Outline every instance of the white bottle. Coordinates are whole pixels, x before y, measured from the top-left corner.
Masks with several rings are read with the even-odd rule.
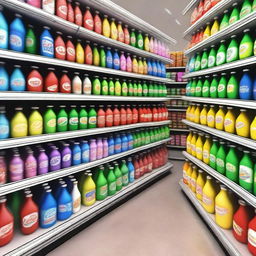
[[[73,181],[73,188],[72,192],[71,196],[72,194],[73,209],[73,213],[75,213],[79,211],[80,211],[81,207],[81,195],[78,189],[78,181],[74,180],[76,181]]]
[[[74,73],[75,75],[72,81],[72,92],[75,94],[82,94],[82,81],[79,76],[79,73],[77,72]]]
[[[48,13],[52,14],[53,16],[55,13],[55,0],[43,0],[42,3],[42,9]]]
[[[91,95],[92,89],[92,85],[91,81],[88,76],[88,74],[85,74],[83,82],[83,94],[87,95]]]

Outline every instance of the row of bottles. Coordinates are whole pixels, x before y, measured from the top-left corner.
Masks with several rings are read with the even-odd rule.
[[[68,21],[104,36],[132,46],[142,50],[156,54],[165,57],[170,58],[169,50],[168,46],[164,43],[153,37],[141,31],[137,31],[133,28],[129,29],[129,27],[127,24],[123,25],[122,21],[116,21],[116,19],[108,17],[108,15],[102,14],[96,10],[94,12],[94,16],[90,7],[81,8],[79,2],[72,3],[72,0],[56,0],[50,1],[32,0],[28,0],[27,3],[31,5],[41,9],[53,15],[56,15]]]
[[[256,116],[254,116],[254,112],[246,109],[236,109],[232,107],[228,107],[212,105],[208,106],[209,105],[203,105],[203,107],[199,104],[191,104],[188,108],[186,114],[186,119],[195,123],[203,125],[223,131],[235,134],[239,136],[250,138],[256,141]]]
[[[27,178],[30,178],[35,176],[62,169],[91,162],[105,158],[112,155],[117,154],[152,143],[169,138],[169,129],[166,125],[158,128],[145,128],[132,131],[107,135],[103,137],[91,137],[86,140],[83,137],[75,140],[61,141],[53,143],[34,145],[33,147],[15,148],[9,151],[0,151],[0,184],[3,184],[7,182],[13,182]]]
[[[208,75],[203,78],[201,76],[197,79],[191,79],[188,83],[186,87],[186,96],[199,97],[222,98],[236,99],[249,100],[256,100],[256,79],[253,75],[250,69],[243,69],[243,72],[241,76],[234,71],[230,72],[229,76],[224,72],[219,76],[216,74],[214,74],[211,79]]]
[[[210,136],[196,131],[191,131],[187,138],[187,152],[198,159],[209,165],[209,166],[239,185],[246,190],[256,195],[256,183],[254,177],[256,177],[256,171],[255,152],[252,152],[247,149],[245,149]]]
[[[3,246],[12,240],[14,233],[18,228],[24,235],[28,235],[34,232],[39,228],[49,228],[56,224],[56,222],[66,220],[81,210],[85,210],[84,206],[92,206],[97,201],[105,200],[108,196],[113,196],[117,192],[145,174],[151,172],[155,169],[160,167],[166,164],[168,159],[168,152],[165,146],[162,146],[138,155],[134,156],[115,162],[108,163],[100,166],[91,171],[90,170],[53,181],[49,184],[45,183],[39,186],[28,188],[23,192],[15,192],[8,196],[8,200],[4,195],[0,199],[0,228],[2,232],[0,235],[0,246]]]
[[[190,48],[203,41],[212,36],[218,32],[224,29],[247,16],[248,15],[256,10],[256,1],[254,0],[253,1],[249,0],[245,0],[241,6],[240,5],[239,7],[237,2],[233,3],[232,8],[232,10],[224,10],[223,15],[220,19],[220,17],[216,16],[212,22],[208,22],[206,23],[206,27],[196,31],[192,36],[191,40],[189,44],[188,48]]]
[[[215,221],[217,225],[224,229],[232,229],[232,232],[235,239],[240,242],[248,245],[248,250],[254,255],[256,255],[256,246],[255,242],[256,223],[255,210],[244,201],[240,199],[239,201],[232,192],[225,185],[220,185],[218,181],[211,177],[191,163],[187,159],[183,167],[183,181],[195,195],[195,196],[201,203],[206,212],[210,213],[215,215]]]

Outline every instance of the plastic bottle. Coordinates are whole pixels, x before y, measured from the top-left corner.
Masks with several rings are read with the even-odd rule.
[[[1,107],[0,108],[0,139],[5,139],[9,137],[10,135],[10,125],[8,120],[6,116],[6,113],[5,108]]]
[[[120,21],[118,21],[117,30],[117,40],[123,43],[124,43],[124,32],[122,26],[122,22]]]
[[[121,153],[122,151],[121,145],[122,141],[121,140],[120,135],[116,135],[114,141],[115,145],[114,146],[114,153],[117,154]]]
[[[61,155],[57,147],[56,146],[52,146],[50,150],[49,160],[50,166],[49,171],[56,171],[60,169],[61,169]]]
[[[43,117],[44,123],[44,133],[48,133],[47,134],[51,133],[55,133],[56,131],[56,122],[57,120],[56,115],[52,108],[54,107],[52,105],[48,105],[47,107],[47,111],[45,112]]]
[[[248,69],[243,69],[243,75],[240,81],[239,86],[239,95],[240,99],[246,100],[250,100],[252,98],[253,90],[253,82],[251,77],[249,73],[250,70]]]
[[[130,42],[131,46],[136,47],[137,43],[135,31],[135,29],[131,29],[130,38]]]
[[[225,40],[221,40],[220,43],[221,43],[218,49],[216,57],[216,66],[218,66],[226,63],[226,54],[227,50],[225,44],[226,41]]]
[[[21,70],[21,66],[19,65],[14,65],[14,69],[15,68],[10,77],[10,87],[11,91],[25,91],[26,82],[25,79],[23,72]]]
[[[11,120],[10,127],[11,125],[11,137],[13,138],[24,137],[28,135],[28,123],[27,119],[23,113],[22,114],[23,108],[19,107],[18,107],[16,108],[15,109],[15,114]]]
[[[219,29],[220,31],[224,29],[229,26],[229,17],[228,12],[230,11],[226,10],[224,11],[224,15],[221,21]]]
[[[213,141],[212,146],[210,150],[210,160],[209,164],[211,168],[216,169],[216,157],[218,150],[218,143],[217,139],[213,139],[212,141],[212,143]]]
[[[111,39],[116,40],[118,39],[118,33],[116,24],[115,19],[116,18],[111,18],[110,31],[110,37]]]
[[[106,15],[104,15],[103,24],[103,35],[106,37],[110,38],[111,31],[110,24],[108,20],[108,16]]]
[[[54,58],[54,41],[52,36],[50,32],[50,28],[46,26],[43,26],[44,30],[40,37],[40,55],[47,57]]]
[[[249,137],[250,133],[250,120],[246,109],[242,109],[240,110],[240,114],[237,118],[235,123],[236,131],[237,135],[244,137]]]
[[[66,60],[68,61],[75,62],[76,58],[76,50],[74,44],[72,42],[72,36],[67,36],[68,39],[66,43]]]
[[[208,127],[214,128],[215,126],[215,114],[214,105],[210,105],[210,109],[207,114],[207,123]]]
[[[249,33],[250,33],[250,29],[246,29],[243,31],[244,35],[240,43],[239,48],[239,59],[242,59],[247,58],[253,55],[253,41]]]
[[[207,49],[205,49],[204,48],[203,53],[201,60],[201,64],[200,65],[202,70],[207,68],[208,64],[208,56]]]
[[[228,111],[225,116],[224,119],[224,131],[231,133],[235,133],[235,123],[236,117],[233,111],[233,107],[227,107]]]
[[[204,174],[202,170],[198,170],[198,176],[196,182],[196,196],[198,200],[202,201],[203,195],[203,188],[205,184],[206,179],[205,178]]]
[[[126,25],[128,24],[124,25],[124,43],[130,45],[130,35],[128,25]]]
[[[94,204],[96,200],[96,186],[92,178],[92,174],[90,173],[87,174],[82,187],[82,201],[83,205],[88,206],[90,206]]]
[[[233,71],[229,74],[231,74],[230,78],[227,84],[227,98],[234,99],[238,98],[239,92],[239,87],[238,82],[236,76],[235,77],[236,72]]]
[[[57,219],[60,220],[65,220],[69,218],[72,215],[73,211],[72,207],[73,205],[71,196],[67,190],[67,184],[62,184],[61,187],[59,194],[57,198]]]
[[[250,126],[250,138],[254,140],[256,140],[256,116],[253,120],[253,121]],[[1,124],[1,120],[0,122]]]
[[[232,34],[230,43],[227,49],[226,62],[229,63],[235,61],[239,59],[239,52],[238,43],[236,39],[236,35],[233,35]]]
[[[211,29],[211,36],[217,33],[220,29],[219,24],[218,17],[214,17],[214,22]]]
[[[5,62],[0,62],[0,91],[8,91],[9,87],[9,76],[5,68]],[[0,13],[1,15],[1,11]]]
[[[81,161],[82,157],[82,154],[80,146],[80,143],[79,142],[75,142],[73,143],[72,152],[72,166],[79,165],[81,164],[82,160]]]
[[[224,130],[224,123],[225,111],[223,110],[223,106],[219,106],[219,109],[215,116],[215,128],[219,130]]]
[[[220,173],[224,175],[225,175],[225,167],[226,155],[226,151],[225,142],[221,141],[220,144],[220,146],[217,152],[216,157],[216,170]]]
[[[99,11],[96,10],[95,12],[94,21],[93,19],[94,25],[94,31],[99,34],[102,34],[102,23],[99,13],[100,15]]]
[[[113,56],[113,68],[117,70],[120,70],[120,57],[119,56],[118,51],[116,48]]]
[[[232,10],[229,20],[229,25],[233,24],[234,23],[240,19],[239,11],[237,5],[238,7],[238,3],[233,3],[232,6]]]
[[[66,46],[63,40],[62,36],[63,34],[59,31],[56,32],[57,36],[54,42],[55,56],[55,58],[63,60],[67,59],[66,58]]]
[[[70,148],[68,143],[64,143],[61,152],[61,168],[64,169],[62,168],[67,168],[71,166],[72,164],[72,152]]]
[[[214,73],[213,78],[210,85],[210,97],[213,98],[217,98],[218,94],[218,87],[219,83],[217,77],[216,73],[215,75]]]
[[[8,24],[6,19],[4,15],[3,14],[3,8],[1,5],[0,10],[0,36],[1,34],[0,39],[0,48],[3,49],[8,49],[9,33]]]
[[[236,146],[232,145],[229,145],[229,151],[226,157],[226,165],[225,163],[226,170],[226,174],[225,174],[227,178],[237,183],[238,183],[239,175],[239,164],[240,160],[236,150]]]
[[[69,117],[68,115],[69,120],[68,125],[68,130],[71,131],[78,130],[79,122],[79,117],[78,113],[76,109],[76,105],[71,105],[71,111],[69,113]]]
[[[208,68],[214,67],[216,64],[216,58],[217,52],[215,48],[215,45],[211,45],[211,49],[208,57]]]
[[[90,148],[90,162],[95,161],[97,157],[97,146],[96,141],[95,139],[91,139],[90,142],[90,146],[89,144]]]
[[[252,10],[251,2],[250,0],[247,0],[243,1],[243,2],[240,12],[240,19],[244,18],[245,17],[250,14]]]
[[[55,68],[48,68],[48,73],[45,79],[44,87],[44,91],[49,92],[58,92],[59,90],[59,82],[57,77],[55,73],[56,73]]]
[[[94,20],[92,15],[90,11],[90,7],[87,6],[86,9],[83,19],[83,26],[87,29],[93,31],[94,29]]]
[[[120,169],[118,164],[117,163],[113,165],[115,166],[114,168],[114,172],[116,179],[116,190],[119,191],[121,190],[123,185],[122,182],[122,173]]]
[[[197,78],[199,79],[196,85],[195,90],[194,96],[197,97],[201,97],[202,95],[202,86],[203,88],[202,78],[201,77]]]
[[[207,176],[207,178],[204,188],[203,186],[203,191],[202,204],[205,210],[209,213],[214,213],[215,211],[215,198],[217,194],[212,178],[209,176]]]
[[[196,193],[196,182],[198,174],[197,169],[197,167],[195,166],[192,167],[192,172],[190,178],[190,188],[193,193]]]
[[[250,156],[250,152],[245,150],[243,152],[244,154],[240,162],[239,167],[239,185],[245,189],[250,192],[252,192],[253,188],[253,163]]]
[[[25,45],[25,52],[33,54],[36,54],[37,52],[37,40],[35,34],[33,30],[34,29],[33,25],[29,24],[28,27],[27,34],[26,32]],[[0,47],[1,49],[1,45]]]
[[[32,107],[32,112],[29,117],[28,122],[28,129],[29,135],[33,136],[35,135],[39,135],[43,133],[43,118],[41,114],[39,112],[39,107]]]
[[[104,168],[100,168],[98,176],[96,183],[96,200],[104,200],[108,195],[108,184],[103,172]]]
[[[67,0],[67,21],[72,22],[70,23],[75,23],[75,14],[74,10],[72,6],[72,0]]]
[[[195,63],[195,71],[197,71],[201,70],[201,57],[200,53],[197,53]]]
[[[55,14],[55,1],[53,0],[46,0],[42,1],[42,8],[44,11],[53,15]]]
[[[115,82],[115,96],[121,96],[121,85],[118,78],[117,78]]]

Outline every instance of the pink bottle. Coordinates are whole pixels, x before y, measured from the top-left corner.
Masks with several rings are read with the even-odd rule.
[[[132,72],[132,60],[130,56],[130,53],[127,53],[126,66],[126,71],[128,72]]]
[[[149,49],[152,54],[154,51],[154,39],[152,36],[150,39]]]
[[[167,57],[166,54],[166,48],[164,47],[166,47],[164,42],[163,44],[162,42],[162,55],[163,57]]]
[[[27,4],[31,5],[38,8],[41,8],[41,0],[27,0]]]
[[[95,161],[97,158],[97,146],[96,141],[95,139],[91,139],[90,142],[89,149],[90,147],[90,154],[89,159],[90,157],[90,162]]]
[[[101,138],[98,138],[97,141],[97,160],[104,158],[103,157],[103,143]]]
[[[108,155],[108,138],[103,138],[103,158],[108,157],[109,153]]]
[[[122,71],[126,71],[127,69],[126,57],[125,56],[123,51],[121,51],[120,62],[120,67]]]
[[[28,151],[24,163],[25,178],[28,178],[33,177],[37,175],[37,161],[35,157],[34,156],[33,151]]]
[[[10,161],[9,166],[9,177],[11,182],[18,181],[18,180],[22,180],[24,175],[24,164],[22,159],[21,158],[19,153],[15,153]]]
[[[153,50],[154,49],[153,51],[156,55],[158,51],[158,44],[157,39],[154,39],[154,46]]]
[[[4,153],[3,155],[1,151],[0,156],[0,184],[5,184],[7,180],[7,167],[5,158]]]
[[[158,47],[157,51],[157,55],[161,56],[161,43],[158,39],[157,41]]]

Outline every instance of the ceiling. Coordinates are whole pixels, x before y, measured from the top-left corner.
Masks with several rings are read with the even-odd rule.
[[[183,33],[188,26],[189,22],[189,15],[183,16],[182,13],[183,10],[190,1],[190,0],[143,0],[112,0],[112,1],[126,9],[155,27],[159,29],[173,38],[177,40],[177,44],[170,46],[171,50],[182,50],[186,47],[187,43],[183,38]]]

